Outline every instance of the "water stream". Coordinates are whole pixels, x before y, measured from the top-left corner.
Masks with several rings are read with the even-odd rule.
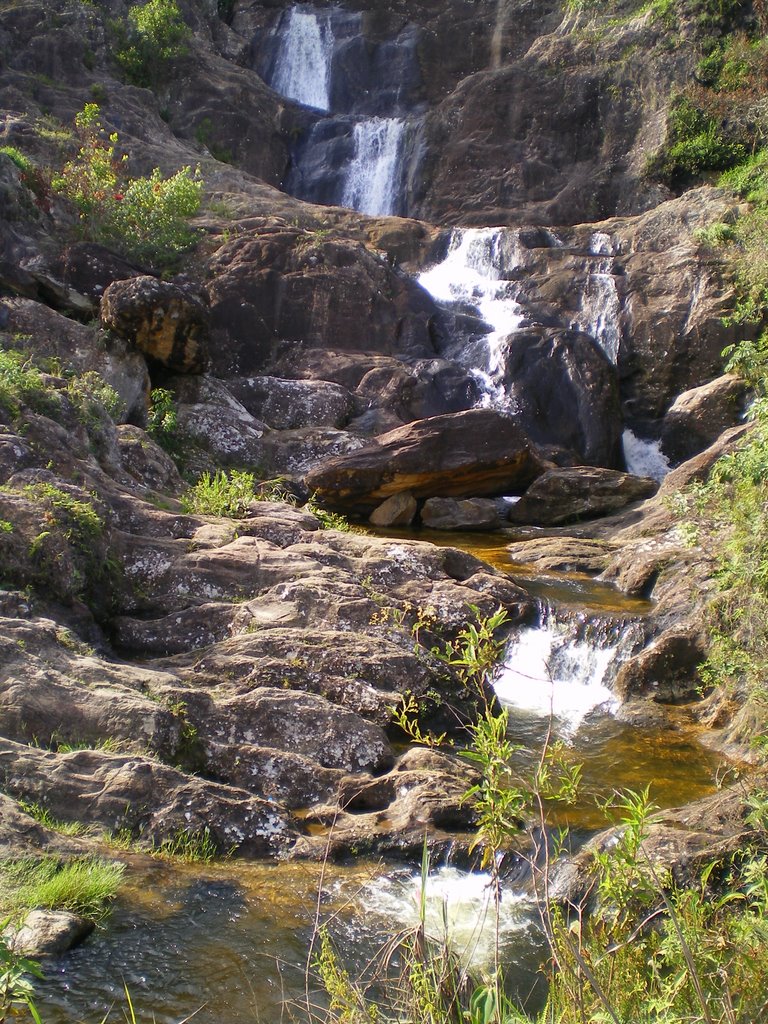
[[[272,87],[284,96],[301,104],[323,111],[330,110],[330,96],[331,68],[334,39],[332,25],[328,16],[309,8],[295,6],[288,9],[280,33],[280,40],[273,67],[269,77]]]
[[[353,128],[354,154],[345,178],[341,204],[363,213],[374,215],[390,215],[395,213],[402,187],[406,146],[406,124],[402,118],[369,118],[358,122]]]

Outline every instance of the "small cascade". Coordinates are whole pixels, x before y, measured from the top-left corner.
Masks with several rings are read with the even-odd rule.
[[[434,941],[447,943],[465,965],[482,966],[492,964],[495,949],[498,912],[498,936],[502,944],[531,928],[532,897],[524,892],[505,888],[499,906],[495,906],[492,877],[486,872],[470,873],[446,865],[431,872],[427,878],[424,902],[425,932]],[[376,879],[363,888],[360,895],[366,914],[381,918],[390,934],[398,930],[415,927],[419,922],[422,897],[422,876],[418,873],[400,871]]]
[[[590,239],[589,253],[602,258],[595,260],[587,279],[581,300],[581,307],[573,322],[573,326],[594,337],[612,364],[617,364],[621,335],[620,319],[621,307],[615,279],[612,270],[614,253],[610,237],[605,232],[594,232]]]
[[[625,461],[628,472],[638,476],[650,477],[660,483],[671,470],[669,461],[662,451],[659,441],[639,439],[630,429],[625,429],[622,436],[622,441]]]
[[[443,261],[420,275],[418,281],[436,301],[455,312],[470,309],[482,323],[476,325],[474,331],[459,338],[456,350],[445,353],[472,371],[481,384],[484,396],[482,404],[513,411],[511,399],[505,392],[503,378],[509,336],[520,328],[525,313],[517,300],[519,285],[510,278],[521,263],[521,252],[517,234],[505,228],[485,228],[481,229],[455,229],[451,235],[446,255]]]
[[[331,62],[334,44],[333,28],[328,17],[323,18],[317,11],[296,6],[288,9],[285,27],[280,36],[280,42],[269,79],[270,86],[280,94],[301,104],[323,111],[330,111]]]
[[[566,735],[575,733],[585,718],[598,707],[607,713],[615,710],[617,703],[610,686],[620,665],[632,653],[639,638],[639,629],[628,622],[597,618],[588,620],[560,617],[555,609],[542,607],[539,624],[521,630],[509,643],[501,670],[494,682],[496,694],[503,705],[541,717],[553,717]]]
[[[396,214],[402,191],[404,168],[406,122],[400,118],[382,118],[376,117],[363,120],[355,124],[353,129],[354,153],[344,182],[341,204],[362,213],[377,216]]]

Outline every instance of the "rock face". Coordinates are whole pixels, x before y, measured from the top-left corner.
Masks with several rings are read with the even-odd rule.
[[[207,366],[207,311],[201,302],[175,285],[147,276],[112,283],[104,293],[101,304],[101,316],[104,326],[131,342],[149,358],[169,369],[187,373],[201,373]]]
[[[347,456],[323,463],[307,475],[307,484],[323,502],[338,507],[370,511],[385,498],[407,490],[417,497],[464,497],[501,494],[523,489],[545,469],[543,458],[514,420],[491,410],[480,409],[419,421],[381,436],[374,443]]]
[[[743,415],[747,397],[747,389],[744,381],[734,375],[725,375],[709,383],[683,393],[676,398],[663,420],[661,442],[664,451],[674,463],[683,462],[707,448],[717,440],[726,429],[736,425]]]

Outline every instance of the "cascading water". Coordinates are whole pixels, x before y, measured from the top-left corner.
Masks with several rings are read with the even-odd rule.
[[[452,232],[446,255],[443,261],[420,275],[418,281],[437,302],[454,310],[468,306],[490,328],[460,339],[456,349],[445,353],[470,369],[480,382],[483,390],[483,404],[514,412],[512,403],[503,386],[504,359],[509,335],[520,327],[524,313],[517,300],[519,285],[510,279],[512,273],[522,263],[518,237],[514,232],[504,228],[457,229]]]
[[[486,872],[466,872],[450,866],[443,866],[427,875],[424,897],[424,927],[429,938],[439,943],[446,942],[465,965],[479,967],[492,965],[497,937],[503,945],[532,928],[533,901],[529,893],[505,889],[501,901],[496,904],[492,877]],[[388,930],[409,929],[419,925],[422,902],[422,878],[420,873],[400,871],[374,880],[362,889],[361,896],[367,915],[373,915],[385,922]]]
[[[354,154],[345,179],[341,204],[366,214],[378,216],[395,214],[402,189],[404,167],[406,124],[402,118],[370,118],[356,123],[353,130]]]
[[[332,26],[328,17],[323,17],[316,11],[297,6],[289,9],[270,79],[270,85],[280,94],[301,104],[324,111],[330,110],[330,95],[331,63],[334,41]]]
[[[586,282],[581,301],[581,308],[572,323],[575,327],[594,337],[608,358],[615,365],[617,361],[621,337],[620,318],[621,306],[612,269],[614,253],[610,237],[605,232],[596,232],[590,237],[589,253],[602,258],[595,260]]]
[[[522,629],[508,645],[501,670],[494,682],[496,694],[503,705],[538,716],[553,717],[564,734],[574,734],[589,713],[599,708],[609,712],[618,705],[609,686],[621,664],[631,653],[637,638],[636,632],[625,623],[614,624],[597,620],[591,623],[559,619],[555,610],[544,607],[538,625]]]
[[[625,460],[628,472],[638,476],[644,476],[661,482],[669,472],[671,467],[669,461],[662,451],[659,441],[639,439],[631,430],[627,429],[623,431],[622,441]]]

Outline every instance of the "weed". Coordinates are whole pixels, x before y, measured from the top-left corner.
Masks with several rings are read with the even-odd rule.
[[[88,826],[78,821],[66,821],[55,818],[49,810],[39,803],[19,800],[19,808],[47,828],[62,835],[75,836],[87,835],[90,830]]]
[[[27,1012],[36,1024],[42,1023],[34,1001],[34,988],[29,976],[39,979],[43,977],[38,964],[14,951],[10,946],[4,934],[5,929],[9,923],[8,919],[0,922],[0,1023]]]
[[[190,831],[180,828],[152,849],[153,855],[162,858],[176,860],[185,863],[211,863],[219,854],[219,849],[208,828],[208,826],[200,830]]]
[[[312,495],[303,507],[318,519],[322,529],[333,529],[344,532],[352,532],[353,528],[349,521],[343,514],[330,511],[322,507],[319,503],[316,495]]]

